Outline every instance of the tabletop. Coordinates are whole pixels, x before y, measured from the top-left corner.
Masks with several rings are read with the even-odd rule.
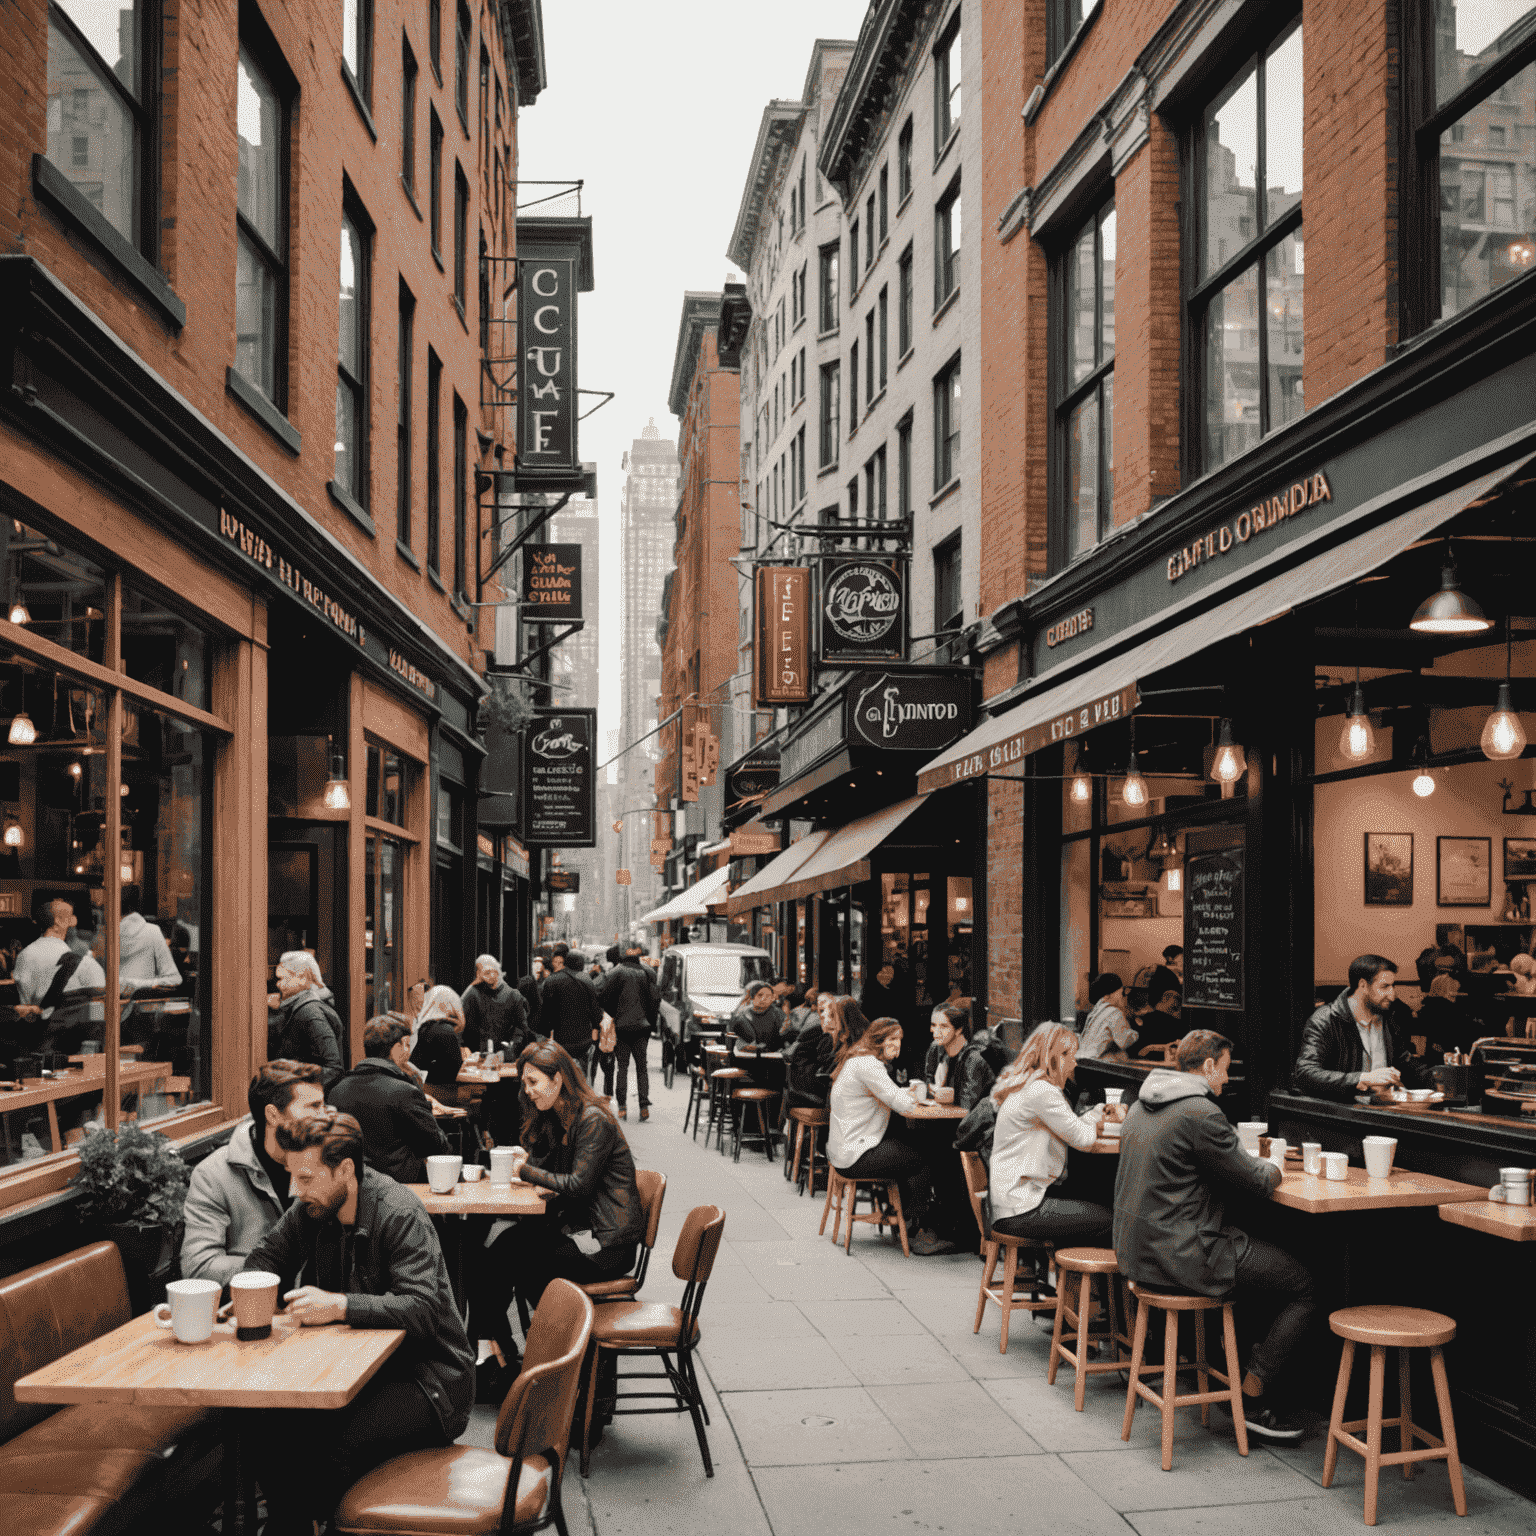
[[[1485,1199],[1478,1201],[1440,1205],[1439,1218],[1448,1222],[1514,1241],[1536,1241],[1536,1206],[1513,1206]]]
[[[483,1176],[474,1182],[460,1181],[449,1194],[435,1194],[426,1183],[404,1186],[420,1199],[430,1215],[497,1216],[543,1215],[545,1208],[546,1192],[537,1186],[521,1181],[496,1185]]]
[[[957,1121],[964,1118],[968,1111],[956,1104],[940,1105],[929,1100],[920,1103],[911,1111],[903,1111],[904,1118],[911,1122],[920,1120],[939,1121],[953,1120]]]
[[[305,1329],[287,1323],[280,1312],[269,1339],[238,1341],[232,1321],[217,1326],[211,1339],[197,1346],[177,1343],[169,1329],[158,1328],[151,1314],[142,1315],[15,1382],[17,1401],[54,1404],[115,1403],[170,1407],[335,1409],[349,1404],[406,1337],[401,1329],[357,1330],[339,1324]]]
[[[1270,1198],[1279,1204],[1313,1214],[1398,1208],[1440,1206],[1471,1201],[1486,1197],[1485,1189],[1427,1174],[1396,1169],[1385,1178],[1371,1178],[1362,1167],[1350,1166],[1345,1180],[1336,1181],[1286,1168],[1281,1183]]]

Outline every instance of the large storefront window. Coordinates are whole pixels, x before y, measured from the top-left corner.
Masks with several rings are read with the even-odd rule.
[[[970,876],[931,874],[927,871],[884,872],[880,877],[881,903],[881,961],[895,965],[904,986],[910,984],[916,1009],[941,1005],[952,997],[971,996],[973,974],[971,948],[974,914]]]
[[[419,784],[419,767],[387,746],[369,743],[366,749],[365,938],[366,965],[365,1006],[367,1018],[405,1007],[404,944],[400,926],[403,918],[408,850],[415,840],[406,830]]]

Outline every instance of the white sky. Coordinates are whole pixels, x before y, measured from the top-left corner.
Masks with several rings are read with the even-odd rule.
[[[865,0],[777,0],[768,12],[703,0],[671,0],[645,7],[628,0],[557,0],[543,7],[549,87],[518,118],[521,179],[583,178],[582,212],[593,217],[596,289],[582,298],[579,316],[580,384],[617,394],[579,428],[581,458],[598,464],[603,543],[601,571],[603,698],[598,702],[600,743],[618,723],[618,507],[621,455],[653,415],[662,438],[676,438],[678,424],[666,405],[684,290],[719,291],[730,267],[725,253],[735,221],[763,108],[770,99],[799,99],[816,37],[855,39],[866,9]],[[520,203],[554,189],[527,187]]]

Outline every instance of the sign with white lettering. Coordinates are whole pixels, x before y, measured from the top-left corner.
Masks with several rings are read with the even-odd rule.
[[[758,567],[755,583],[756,610],[753,707],[763,709],[810,702],[810,573],[807,567]]]
[[[525,782],[523,840],[530,847],[595,847],[594,745],[596,737],[595,709],[535,709],[533,721],[525,728],[523,759]]]
[[[822,563],[818,612],[818,662],[824,666],[850,666],[903,660],[905,653],[905,562],[895,557],[861,557]]]
[[[1045,633],[1045,640],[1048,648],[1054,648],[1066,641],[1091,631],[1093,627],[1094,617],[1094,609],[1090,606],[1073,615],[1048,627]]]
[[[1185,1006],[1240,1011],[1244,1005],[1243,956],[1243,910],[1245,849],[1240,845],[1185,857],[1184,881]]]
[[[542,256],[519,260],[517,320],[517,476],[519,485],[535,486],[540,477],[566,477],[578,472],[576,332],[577,261],[571,258]]]
[[[578,544],[547,544],[524,546],[519,616],[524,622],[545,624],[582,622],[582,546]]]
[[[853,674],[845,690],[845,734],[848,742],[887,750],[932,753],[943,750],[972,727],[974,682],[969,671],[947,668],[906,668]]]
[[[1325,474],[1319,471],[1293,483],[1283,491],[1266,498],[1169,556],[1166,565],[1168,582],[1176,582],[1201,563],[1223,556],[1246,544],[1253,538],[1310,508],[1333,500],[1331,487]]]

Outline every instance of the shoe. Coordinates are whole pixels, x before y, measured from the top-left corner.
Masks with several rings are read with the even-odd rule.
[[[1266,1404],[1263,1398],[1244,1396],[1244,1420],[1249,1433],[1267,1442],[1287,1444],[1301,1442],[1306,1432],[1292,1421],[1278,1414]]]
[[[621,1105],[616,1112],[618,1120],[623,1120],[627,1119],[627,1109]]]
[[[639,1120],[642,1122],[648,1121],[650,1117],[649,1107],[643,1105],[639,1111]]]
[[[909,1243],[910,1250],[913,1254],[921,1256],[932,1256],[957,1252],[958,1245],[931,1232],[921,1230]]]

